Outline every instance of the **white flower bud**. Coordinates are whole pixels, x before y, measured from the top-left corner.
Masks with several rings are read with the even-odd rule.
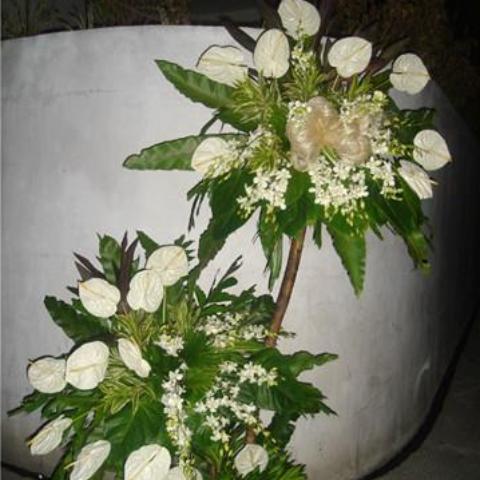
[[[336,41],[328,52],[328,61],[330,65],[336,68],[338,75],[344,78],[348,78],[355,74],[360,73],[366,69],[370,61],[372,54],[372,44],[368,41],[362,38],[352,36]]]
[[[211,46],[200,56],[197,66],[197,70],[211,79],[224,84],[232,85],[244,79],[248,73],[248,67],[246,66],[244,56],[241,50],[233,46]]]
[[[414,192],[417,194],[420,199],[427,199],[433,197],[432,182],[429,177],[423,169],[411,162],[403,160],[400,161],[401,166],[398,170],[398,172]]]
[[[283,32],[277,29],[271,29],[264,32],[258,39],[254,52],[254,63],[259,72],[265,77],[270,78],[279,78],[286,74],[289,68],[289,63],[290,49],[287,37],[285,36]]]
[[[114,286],[108,283],[106,280],[98,278],[92,278],[92,279],[79,283],[79,296],[82,304],[89,313],[97,317],[103,318],[107,318],[115,314],[121,297],[120,291]]]
[[[393,64],[391,73],[389,78],[392,84],[397,90],[411,94],[418,94],[426,85],[430,78],[429,74],[422,60],[416,54],[403,54],[397,58]]]
[[[172,285],[188,273],[188,259],[184,249],[175,245],[170,245],[158,249],[151,254],[147,261],[146,268],[158,272],[164,285],[168,286]]]
[[[315,35],[319,31],[321,20],[320,15],[317,9],[310,3],[304,0],[282,0],[279,6],[278,11],[280,17],[283,25],[289,35],[295,39],[299,39],[302,35],[311,36]]]
[[[150,372],[151,368],[148,362],[142,358],[142,355],[139,347],[133,342],[127,339],[119,339],[118,342],[118,348],[120,356],[122,360],[127,367],[132,370],[139,376],[143,378],[148,377]]]
[[[68,383],[81,390],[87,390],[95,388],[104,379],[108,365],[109,349],[105,343],[98,341],[94,341],[85,344],[81,346],[68,357],[66,367],[66,379]]]
[[[171,457],[169,451],[165,448],[156,444],[152,444],[141,447],[130,454],[126,461],[124,471],[124,476],[125,480],[162,480],[166,479],[171,463]]]
[[[164,293],[164,287],[161,276],[157,271],[151,270],[145,270],[136,274],[131,280],[127,297],[127,302],[132,309],[135,310],[143,309],[147,312],[153,313],[160,307]]]
[[[30,451],[32,455],[44,455],[49,453],[59,446],[62,440],[64,431],[70,427],[72,423],[72,419],[61,416],[48,423],[29,441]]]
[[[43,393],[57,393],[63,390],[66,385],[65,373],[66,365],[66,361],[63,359],[57,359],[50,357],[45,357],[33,362],[29,367],[27,373],[28,379],[33,388]]]
[[[247,444],[236,456],[234,460],[235,467],[240,475],[244,477],[258,468],[262,473],[266,468],[269,460],[267,451],[262,446],[255,444]]]
[[[451,161],[451,156],[447,145],[444,139],[437,131],[428,129],[419,132],[415,137],[413,142],[414,146],[413,157],[422,167],[429,171],[436,170],[442,167],[446,164]]]
[[[91,443],[83,447],[74,463],[74,467],[70,475],[70,480],[89,480],[101,466],[110,454],[111,445],[108,441],[100,440],[93,443]]]

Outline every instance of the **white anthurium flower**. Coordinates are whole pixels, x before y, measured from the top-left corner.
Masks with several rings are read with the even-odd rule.
[[[231,148],[226,141],[218,137],[209,137],[202,141],[195,150],[192,156],[191,165],[194,170],[200,173],[204,176],[208,175],[212,176],[212,171],[215,165],[227,158],[231,156]]]
[[[61,443],[64,431],[68,429],[72,424],[72,420],[61,415],[61,416],[46,424],[28,443],[30,447],[30,451],[32,455],[44,455],[49,453],[58,447]]]
[[[372,54],[372,43],[362,38],[353,36],[337,40],[332,46],[328,54],[328,61],[330,65],[336,68],[338,75],[344,78],[348,78],[355,74],[360,73],[366,69],[370,61]]]
[[[187,478],[183,471],[181,467],[177,466],[177,467],[172,468],[169,472],[166,478],[166,480],[203,480],[203,476],[201,474],[197,469],[193,469],[192,475],[187,479]]]
[[[169,286],[174,284],[182,277],[188,273],[188,259],[185,250],[181,247],[174,245],[161,247],[152,253],[149,257],[146,264],[146,268],[153,270],[159,273],[162,281],[165,286]]]
[[[243,80],[248,75],[248,68],[246,64],[243,52],[235,46],[214,46],[208,48],[200,57],[197,66],[197,70],[211,79],[224,84],[231,85]]]
[[[124,471],[124,480],[166,480],[171,464],[171,455],[167,449],[157,444],[152,444],[141,447],[130,454],[126,461]]]
[[[259,72],[265,77],[270,78],[279,78],[286,74],[289,68],[289,63],[290,49],[287,37],[281,30],[275,29],[271,29],[264,32],[258,39],[254,52],[254,63]]]
[[[259,468],[260,472],[263,472],[266,468],[269,460],[267,451],[262,446],[255,444],[247,444],[236,456],[234,460],[235,467],[241,476],[243,477],[254,471],[255,469]]]
[[[89,313],[97,317],[103,318],[107,318],[115,314],[121,297],[120,291],[114,286],[109,283],[105,280],[100,278],[93,278],[84,282],[80,282],[78,286],[79,290],[79,296],[82,304]]]
[[[65,378],[66,362],[64,359],[56,359],[52,357],[45,357],[34,362],[28,367],[27,376],[29,381],[33,388],[43,393],[57,393],[63,390],[67,383]]]
[[[278,13],[285,28],[288,34],[295,39],[298,39],[302,36],[312,36],[316,34],[320,27],[321,19],[318,10],[310,3],[304,0],[282,0],[278,9]]]
[[[160,307],[164,293],[164,286],[161,275],[157,271],[151,270],[144,270],[135,275],[130,282],[129,291],[126,298],[129,305],[133,310],[143,309],[147,312],[153,313]]]
[[[405,160],[401,160],[398,172],[410,187],[418,196],[421,199],[427,199],[433,197],[432,182],[427,173],[422,168],[411,162]]]
[[[451,161],[451,155],[444,139],[436,130],[427,129],[419,132],[415,137],[413,142],[414,144],[413,157],[422,167],[429,171],[437,170]]]
[[[103,440],[99,440],[83,447],[74,463],[74,467],[70,475],[70,480],[87,480],[92,477],[105,461],[110,454],[111,446],[110,442]]]
[[[140,377],[144,378],[148,377],[150,372],[151,368],[148,362],[142,358],[141,351],[137,344],[130,340],[126,339],[118,339],[118,348],[120,356],[122,360],[127,367],[135,372]]]
[[[428,71],[422,60],[415,54],[408,53],[399,56],[393,64],[391,73],[389,78],[394,88],[400,91],[408,93],[413,95],[419,93],[426,85],[430,79]]]
[[[81,346],[68,357],[66,365],[66,379],[68,383],[81,390],[87,390],[95,388],[104,379],[108,364],[109,350],[106,344],[100,341],[93,341],[85,344]]]

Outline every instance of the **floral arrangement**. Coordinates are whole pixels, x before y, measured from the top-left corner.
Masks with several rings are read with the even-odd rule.
[[[318,388],[298,378],[303,372],[337,358],[332,353],[313,354],[303,351],[286,356],[276,348],[284,317],[294,285],[307,229],[311,228],[314,243],[321,248],[323,229],[328,230],[357,295],[362,291],[365,272],[365,234],[370,230],[380,237],[384,225],[403,238],[415,265],[427,272],[429,239],[424,232],[426,220],[420,201],[432,197],[434,184],[427,172],[441,168],[451,160],[446,142],[433,127],[433,110],[400,110],[389,94],[391,88],[411,94],[419,93],[430,80],[421,58],[409,52],[398,56],[398,46],[376,46],[358,35],[337,40],[327,37],[328,9],[320,12],[306,0],[282,0],[277,11],[261,2],[266,29],[255,39],[228,22],[227,29],[252,57],[236,46],[211,46],[200,57],[194,71],[164,60],[156,61],[163,74],[182,94],[215,110],[212,118],[198,135],[162,142],[127,158],[124,165],[131,169],[196,170],[203,178],[187,194],[192,203],[190,228],[206,198],[213,214],[198,243],[198,263],[192,268],[191,243],[182,239],[162,247],[141,231],[133,243],[100,236],[99,267],[80,255],[75,255],[81,279],[71,290],[75,297],[69,304],[48,296],[44,302],[52,318],[76,344],[70,353],[57,357],[43,357],[30,363],[27,374],[35,392],[27,397],[17,411],[39,411],[48,422],[28,440],[32,455],[45,454],[63,444],[66,451],[52,479],[89,480],[109,471],[126,480],[223,479],[305,480],[304,467],[292,461],[285,448],[300,416],[332,412]],[[254,286],[236,295],[228,290],[236,284],[234,274],[240,266],[238,259],[206,293],[197,283],[202,271],[224,245],[227,237],[258,213],[258,235],[265,254],[270,288],[281,275],[284,239],[290,240],[290,251],[276,302],[270,295],[256,295]],[[227,131],[208,133],[217,120],[232,127]],[[144,251],[144,260],[134,254],[139,243]]]

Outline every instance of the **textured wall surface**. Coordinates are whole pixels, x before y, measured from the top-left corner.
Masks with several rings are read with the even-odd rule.
[[[122,28],[55,34],[5,42],[3,54],[3,141],[2,162],[3,258],[2,419],[4,460],[25,466],[48,471],[55,457],[31,458],[22,440],[38,427],[38,418],[22,416],[7,420],[5,413],[30,391],[25,374],[27,361],[43,354],[57,354],[71,348],[68,340],[49,319],[41,301],[46,294],[69,298],[64,286],[75,282],[72,250],[93,257],[96,251],[96,232],[120,236],[124,230],[143,229],[161,242],[168,242],[185,232],[189,208],[184,194],[198,179],[194,173],[133,172],[120,167],[125,156],[158,141],[197,132],[209,117],[207,109],[182,97],[165,81],[152,60],[160,57],[191,67],[207,45],[230,42],[221,28],[151,27],[146,28]],[[326,234],[321,252],[308,240],[285,328],[297,332],[296,339],[283,342],[282,348],[337,352],[339,360],[306,375],[324,390],[338,416],[300,420],[291,447],[298,460],[306,463],[311,479],[348,480],[358,477],[394,454],[416,430],[428,407],[474,302],[478,261],[475,250],[478,240],[469,224],[477,217],[478,187],[475,172],[479,149],[438,89],[432,83],[420,96],[398,99],[402,106],[435,105],[439,111],[439,127],[449,143],[455,161],[438,175],[435,199],[424,203],[435,232],[432,274],[427,279],[414,270],[402,242],[386,231],[384,242],[369,237],[366,285],[364,295],[357,300]],[[258,242],[252,243],[254,228],[252,223],[232,237],[205,277],[206,283],[217,268],[225,268],[241,250],[246,258],[240,277],[242,287],[257,282],[264,289],[263,260]],[[204,211],[199,229],[190,235],[196,239],[208,216]]]

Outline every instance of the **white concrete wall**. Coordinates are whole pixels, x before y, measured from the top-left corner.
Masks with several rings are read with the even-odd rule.
[[[54,458],[31,458],[22,440],[37,427],[39,419],[21,416],[6,420],[5,411],[13,407],[30,391],[25,377],[26,361],[43,354],[64,352],[71,344],[49,319],[41,301],[46,293],[68,298],[65,286],[75,281],[72,250],[93,257],[96,251],[96,232],[120,236],[124,230],[143,229],[163,243],[185,232],[189,207],[184,194],[198,180],[194,173],[133,172],[121,168],[121,161],[129,154],[159,141],[197,132],[209,117],[207,109],[182,97],[165,81],[152,60],[160,57],[191,67],[205,47],[230,41],[220,28],[148,27],[108,29],[48,35],[6,42],[3,51],[3,225],[3,287],[2,416],[4,460],[47,471]],[[432,276],[425,278],[413,268],[402,242],[385,231],[385,242],[369,237],[366,286],[363,296],[357,300],[327,236],[320,252],[308,241],[285,327],[298,335],[281,346],[287,350],[300,349],[337,352],[341,359],[306,375],[322,388],[339,417],[320,416],[300,422],[291,447],[299,461],[307,463],[311,479],[347,480],[358,477],[394,454],[415,431],[426,412],[453,349],[473,306],[478,260],[475,249],[478,240],[469,226],[478,202],[478,184],[475,169],[478,147],[436,86],[430,85],[421,96],[400,100],[404,103],[436,105],[440,112],[440,125],[456,161],[436,176],[439,182],[434,200],[425,203],[436,234]],[[244,287],[258,281],[264,290],[263,261],[259,245],[251,243],[254,231],[252,223],[230,240],[215,264],[214,268],[225,268],[241,250],[246,256],[240,277]]]

